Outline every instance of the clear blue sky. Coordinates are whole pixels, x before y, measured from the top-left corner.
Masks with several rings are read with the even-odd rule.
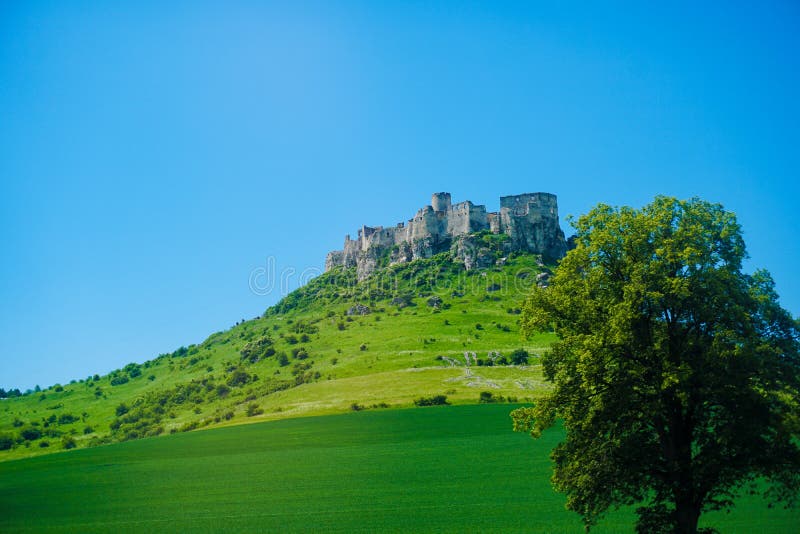
[[[326,253],[362,224],[392,224],[408,218],[438,190],[497,209],[500,195],[544,190],[558,194],[562,216],[584,213],[598,202],[641,207],[659,193],[721,202],[740,217],[751,257],[748,268],[765,267],[773,273],[784,307],[800,315],[798,204],[800,197],[800,9],[791,2],[742,3],[720,2],[602,4],[555,2],[506,3],[370,2],[40,2],[28,0],[0,2],[0,384],[24,389],[104,372],[203,340],[209,334],[264,312],[281,294],[255,295],[247,285],[251,271],[273,256],[279,269],[321,267]]]

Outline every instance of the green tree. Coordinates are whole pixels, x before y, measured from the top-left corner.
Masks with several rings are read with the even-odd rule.
[[[554,330],[559,338],[542,360],[545,378],[554,384],[553,390],[533,407],[513,411],[514,428],[536,437],[561,418],[567,437],[552,451],[554,488],[567,494],[567,507],[581,514],[588,530],[609,508],[639,503],[637,531],[695,533],[702,512],[729,508],[740,491],[765,489],[766,497],[794,506],[800,493],[800,420],[797,400],[800,393],[799,324],[779,304],[772,279],[764,270],[749,276],[741,271],[746,248],[735,216],[720,206],[697,199],[686,201],[660,197],[640,210],[601,205],[576,221],[576,247],[562,260],[547,289],[535,288],[523,309],[522,332]]]

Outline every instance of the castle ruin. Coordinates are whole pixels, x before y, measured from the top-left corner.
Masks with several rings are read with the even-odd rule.
[[[380,259],[388,255],[390,263],[401,263],[421,258],[429,258],[435,254],[452,249],[468,269],[487,266],[489,259],[482,257],[478,246],[468,237],[476,232],[486,231],[496,234],[504,234],[509,237],[504,244],[504,253],[519,251],[540,254],[546,258],[558,259],[564,256],[567,246],[559,222],[556,196],[549,193],[532,193],[500,197],[500,212],[487,212],[485,205],[476,205],[469,201],[452,204],[450,193],[441,192],[432,194],[431,204],[420,209],[411,220],[392,227],[374,227],[362,226],[358,231],[356,240],[346,235],[343,249],[327,254],[325,265],[326,272],[338,266],[347,268],[356,267],[359,279],[364,279],[376,269]]]

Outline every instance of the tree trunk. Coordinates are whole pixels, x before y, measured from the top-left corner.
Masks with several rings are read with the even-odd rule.
[[[676,500],[675,517],[676,533],[681,534],[696,534],[700,515],[700,506],[695,505],[690,498],[680,498]]]

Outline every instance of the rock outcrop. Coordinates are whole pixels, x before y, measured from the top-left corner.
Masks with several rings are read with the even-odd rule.
[[[559,223],[556,195],[547,193],[532,193],[500,197],[500,212],[487,212],[484,205],[476,205],[469,201],[452,204],[450,193],[433,193],[431,204],[420,209],[412,219],[392,227],[375,227],[361,226],[355,240],[346,235],[343,249],[331,252],[326,256],[325,271],[341,266],[347,268],[356,267],[358,279],[365,279],[382,264],[401,263],[429,257],[452,248],[455,258],[463,262],[467,269],[487,267],[495,262],[495,257],[482,240],[472,235],[478,232],[507,235],[502,244],[504,254],[521,251],[539,254],[550,259],[559,259],[566,253],[567,245]]]

